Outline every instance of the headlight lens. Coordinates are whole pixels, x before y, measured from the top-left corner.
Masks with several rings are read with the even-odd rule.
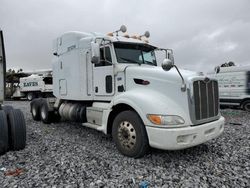
[[[185,123],[184,119],[182,117],[175,115],[162,115],[148,114],[147,117],[153,124],[160,125],[180,125]]]

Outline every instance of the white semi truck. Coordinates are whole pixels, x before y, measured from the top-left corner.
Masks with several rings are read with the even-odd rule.
[[[25,148],[26,142],[26,126],[24,116],[22,112],[18,109],[15,109],[11,106],[3,105],[4,98],[5,94],[5,84],[6,62],[4,46],[3,33],[0,29],[0,155],[3,154],[9,150],[20,150]]]
[[[40,71],[30,72],[31,75],[27,76],[28,77],[23,77],[19,79],[19,83],[18,87],[15,88],[15,91],[12,96],[13,99],[27,98],[30,101],[34,99],[34,98],[45,97],[51,97],[52,95],[53,90],[52,81],[52,70],[42,70]]]
[[[224,105],[231,106],[237,106],[243,109],[243,110],[250,111],[250,65],[245,65],[247,66],[237,66],[221,67],[217,68],[217,69],[216,73],[210,73],[210,75],[217,79],[218,79],[219,87],[219,92],[220,104],[226,106]]]
[[[178,69],[173,63],[172,50],[159,48],[149,44],[145,37],[150,35],[147,31],[144,36],[119,36],[118,32],[127,30],[123,25],[120,30],[105,35],[96,33],[68,32],[57,38],[54,42],[53,52],[54,56],[53,65],[53,90],[54,98],[36,99],[31,102],[31,112],[34,120],[42,120],[45,124],[59,119],[79,122],[83,125],[111,135],[119,151],[125,155],[137,158],[143,156],[150,147],[168,150],[176,150],[191,147],[203,143],[220,135],[224,129],[224,120],[219,111],[218,85],[217,81],[194,72]],[[155,54],[158,50],[166,52],[166,57],[161,67],[157,65]]]

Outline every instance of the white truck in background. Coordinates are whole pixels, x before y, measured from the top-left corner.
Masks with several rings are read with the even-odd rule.
[[[26,142],[26,126],[24,116],[22,112],[18,109],[15,109],[11,106],[5,105],[3,104],[4,100],[5,92],[5,82],[6,64],[5,51],[4,46],[3,33],[0,29],[0,155],[5,153],[10,150],[20,150],[25,148]]]
[[[39,70],[41,71],[30,72],[31,75],[27,77],[23,77],[19,79],[19,84],[15,89],[15,91],[12,96],[13,99],[26,98],[30,101],[34,99],[34,98],[45,97],[49,97],[53,96],[52,94],[53,90],[53,86],[52,81],[53,81],[52,74],[52,70]]]
[[[235,66],[221,67],[217,67],[217,71],[214,73],[209,73],[211,77],[212,76],[217,79],[218,79],[219,87],[219,91],[220,105],[225,106],[237,106],[241,108],[246,111],[250,111],[250,65],[245,65],[247,66]]]
[[[143,156],[150,146],[156,148],[168,150],[176,150],[191,147],[203,143],[220,135],[224,129],[224,120],[219,111],[218,84],[216,80],[208,78],[201,74],[184,70],[180,70],[174,65],[172,50],[159,48],[149,44],[145,37],[149,37],[149,33],[140,36],[118,35],[120,31],[126,32],[126,27],[122,26],[119,30],[107,35],[96,33],[68,32],[57,38],[54,42],[53,52],[54,56],[53,65],[53,90],[54,98],[36,99],[31,102],[31,112],[34,120],[42,120],[45,124],[52,121],[63,120],[79,122],[83,125],[97,130],[107,134],[111,134],[118,150],[125,155],[137,158]],[[163,51],[166,55],[161,67],[157,66],[155,51]]]

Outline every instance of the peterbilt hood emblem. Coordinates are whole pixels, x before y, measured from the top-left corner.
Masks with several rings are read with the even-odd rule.
[[[210,80],[207,76],[204,80],[205,83],[208,83]]]

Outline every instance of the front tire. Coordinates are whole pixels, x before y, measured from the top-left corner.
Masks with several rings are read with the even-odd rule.
[[[136,112],[132,111],[124,111],[117,115],[117,116],[114,120],[112,130],[112,135],[117,148],[122,154],[131,157],[138,158],[144,156],[149,148],[148,139],[145,127],[141,119]]]

